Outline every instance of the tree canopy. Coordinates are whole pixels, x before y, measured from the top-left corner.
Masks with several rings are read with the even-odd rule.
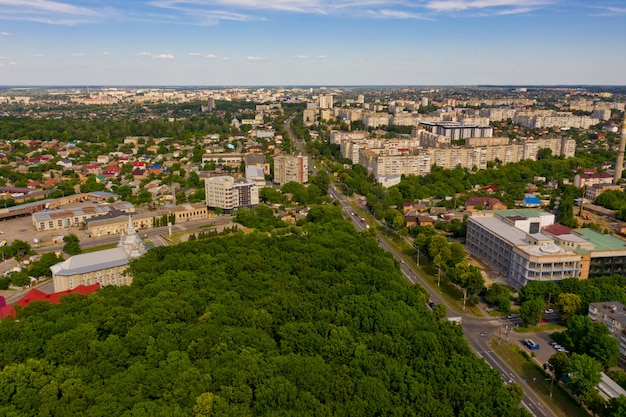
[[[416,416],[528,416],[518,405],[523,392],[504,386],[499,374],[472,353],[460,327],[437,317],[426,309],[427,296],[422,288],[410,285],[403,277],[394,258],[379,248],[374,237],[358,233],[330,206],[310,217],[301,236],[274,237],[264,233],[238,234],[183,243],[173,247],[156,247],[130,264],[134,279],[132,287],[106,287],[88,296],[67,295],[61,304],[32,303],[18,314],[19,321],[0,321],[0,415],[111,416],[368,416],[391,415]]]

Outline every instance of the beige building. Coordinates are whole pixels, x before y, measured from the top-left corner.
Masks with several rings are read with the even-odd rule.
[[[119,286],[132,284],[132,276],[128,274],[127,270],[130,259],[141,256],[146,250],[132,223],[132,218],[128,217],[127,233],[122,233],[118,246],[115,248],[72,256],[64,261],[51,266],[52,275],[55,292],[71,290],[80,285],[90,285],[98,283],[102,286],[114,285]]]
[[[37,231],[54,230],[59,230],[72,227],[78,227],[84,224],[86,220],[96,217],[101,216],[114,211],[129,213],[134,212],[134,207],[130,202],[119,201],[119,202],[108,204],[97,204],[85,202],[84,206],[64,209],[50,210],[37,212],[32,214],[32,221],[33,225]]]
[[[308,183],[308,157],[301,155],[279,155],[274,158],[274,183],[281,185],[283,185],[289,182],[296,182],[300,184],[304,184]]]
[[[160,219],[164,216],[174,215],[174,220],[173,224],[181,223],[208,218],[208,211],[205,203],[194,203],[192,204],[182,204],[174,207],[166,208],[161,208],[155,211],[149,211],[137,214],[133,214],[132,221],[133,227],[137,230],[150,229],[155,226],[155,219]],[[92,237],[106,236],[120,234],[127,231],[128,222],[124,216],[113,217],[105,216],[102,218],[94,218],[86,221],[87,229]]]
[[[220,208],[229,212],[238,208],[255,206],[259,204],[258,187],[255,182],[247,180],[246,178],[234,178],[231,176],[222,176],[205,179],[206,206],[213,208]]]

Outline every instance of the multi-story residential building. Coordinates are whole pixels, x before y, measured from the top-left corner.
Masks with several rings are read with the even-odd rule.
[[[206,205],[211,208],[219,208],[229,212],[237,209],[255,206],[259,204],[258,188],[255,182],[242,178],[235,178],[231,176],[222,176],[209,178],[205,180]]]
[[[599,184],[611,184],[613,181],[613,177],[610,173],[604,172],[599,173],[581,174],[576,174],[574,178],[574,186],[578,188],[588,187]]]
[[[513,144],[478,146],[438,146],[435,140],[427,134],[419,133],[417,140],[422,143],[427,142],[435,146],[426,148],[418,147],[412,142],[408,142],[402,147],[396,142],[380,142],[375,144],[376,149],[366,145],[368,141],[352,142],[342,142],[342,155],[361,165],[378,180],[382,177],[399,174],[404,175],[424,175],[430,172],[431,165],[435,165],[447,169],[453,169],[459,166],[465,169],[485,169],[490,161],[500,160],[503,164],[514,163],[526,159],[536,160],[539,149],[548,148],[558,150],[557,154],[562,154],[562,149],[569,155],[572,150],[569,139],[555,139],[529,140]],[[358,159],[353,156],[358,150]]]
[[[626,359],[626,335],[624,331],[626,328],[626,307],[620,303],[615,301],[610,302],[597,302],[589,304],[588,315],[593,321],[605,324],[607,327],[611,336],[619,341],[620,358]]]
[[[127,273],[129,260],[143,255],[146,250],[137,232],[133,227],[132,220],[129,215],[127,231],[121,235],[120,242],[116,248],[82,254],[75,255],[64,261],[51,266],[52,275],[55,292],[70,290],[80,285],[88,286],[95,284],[102,286],[115,285],[115,286],[130,285],[133,277]]]
[[[274,183],[281,185],[283,185],[289,182],[297,182],[300,184],[304,184],[308,183],[308,157],[301,155],[279,155],[274,158]]]
[[[607,191],[612,190],[619,191],[623,190],[623,186],[619,185],[615,185],[608,183],[603,184],[596,184],[589,186],[585,189],[585,193],[584,198],[588,200],[595,201],[598,197],[598,196]]]
[[[329,94],[327,95],[320,95],[318,99],[318,104],[320,109],[329,109],[333,108],[334,103],[333,102],[333,96]]]
[[[433,133],[449,137],[453,140],[457,140],[466,138],[481,137],[489,137],[493,136],[493,127],[489,126],[483,126],[463,124],[456,122],[444,122],[430,123],[422,122],[422,124]]]

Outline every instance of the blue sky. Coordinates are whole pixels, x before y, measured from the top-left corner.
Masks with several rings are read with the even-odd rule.
[[[493,84],[533,85],[578,84],[626,85],[626,0],[106,0],[0,0],[0,85],[460,85]]]

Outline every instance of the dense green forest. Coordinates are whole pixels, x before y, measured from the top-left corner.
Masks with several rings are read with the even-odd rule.
[[[200,240],[171,247],[156,247],[130,265],[135,278],[131,287],[106,287],[89,296],[67,296],[61,304],[33,303],[18,315],[19,321],[6,320],[0,323],[0,415],[7,416],[404,416],[527,416],[518,404],[524,393],[518,385],[504,385],[498,373],[472,353],[459,327],[426,310],[427,297],[422,288],[409,285],[400,272],[397,262],[378,247],[374,236],[357,234],[334,206],[314,206],[300,236],[273,237],[261,232]]]

